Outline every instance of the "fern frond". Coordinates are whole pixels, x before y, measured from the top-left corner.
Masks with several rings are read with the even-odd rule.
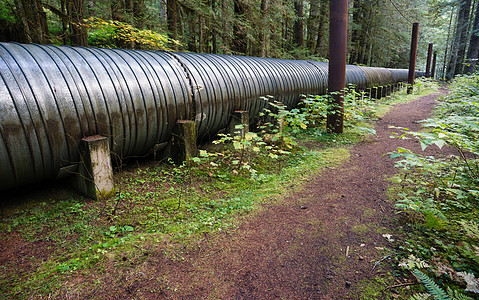
[[[425,300],[429,299],[431,295],[427,293],[417,293],[413,295],[408,299],[411,300]]]
[[[467,236],[474,239],[478,239],[479,235],[479,224],[471,220],[470,221],[464,220],[462,220],[458,223],[462,225],[462,228],[465,232]]]
[[[403,259],[398,266],[401,267],[408,269],[421,269],[428,268],[429,266],[427,263],[419,258],[416,258],[414,255],[410,254],[407,259]]]
[[[429,294],[431,294],[435,300],[452,300],[452,298],[438,285],[428,276],[422,272],[416,269],[412,271],[413,273],[421,282],[426,288]]]
[[[448,286],[447,291],[448,295],[455,300],[474,300],[474,299],[468,296],[463,294],[457,290],[453,290],[449,287]]]

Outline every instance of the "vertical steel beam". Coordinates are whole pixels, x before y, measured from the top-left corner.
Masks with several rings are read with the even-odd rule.
[[[408,83],[409,85],[407,91],[408,94],[412,93],[413,89],[415,74],[416,61],[417,55],[418,35],[419,23],[415,22],[417,23],[413,23],[412,34],[410,53],[409,70],[408,79]]]
[[[431,60],[433,47],[433,43],[429,43],[428,48],[427,58],[426,67],[425,75],[426,77],[430,77],[431,76],[430,72],[431,68]]]
[[[329,132],[340,133],[344,132],[343,131],[344,94],[346,67],[347,45],[347,33],[348,11],[348,0],[330,0],[330,19],[329,42],[329,65],[328,88],[328,92],[332,97],[332,101],[327,118],[327,129]]]
[[[435,75],[436,63],[437,55],[437,51],[434,51],[432,63],[431,72],[430,78],[431,76],[434,80]]]

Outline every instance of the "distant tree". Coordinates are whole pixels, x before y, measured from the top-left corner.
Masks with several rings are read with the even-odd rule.
[[[446,77],[449,80],[453,78],[457,74],[461,73],[463,66],[464,59],[467,42],[467,31],[469,24],[469,19],[471,3],[471,0],[459,0],[459,7],[455,30],[455,38],[451,46],[451,54],[450,58],[447,72]]]
[[[241,54],[247,54],[247,26],[246,20],[247,22],[246,8],[245,4],[240,0],[233,0],[235,18],[235,22],[233,26],[233,39],[231,49],[234,53]]]
[[[479,55],[479,5],[476,5],[475,16],[471,34],[470,42],[467,54],[467,62],[464,71],[466,73],[472,73],[476,70],[477,62]]]
[[[41,0],[15,0],[16,14],[17,19],[22,28],[23,38],[23,42],[44,44],[48,42],[48,32],[47,17],[42,5]]]
[[[71,31],[70,40],[72,45],[83,46],[88,46],[88,42],[87,31],[85,27],[81,26],[85,17],[85,7],[84,0],[68,0],[68,10],[70,18],[70,27]]]
[[[304,14],[304,2],[301,0],[299,1],[295,1],[294,4],[295,13],[296,17],[294,23],[294,44],[299,47],[302,47],[304,43],[304,24],[303,20]]]
[[[177,0],[167,0],[167,15],[168,29],[170,34],[170,38],[176,40],[177,40],[178,36],[178,5]],[[173,45],[174,49],[178,51],[178,49],[177,45]]]

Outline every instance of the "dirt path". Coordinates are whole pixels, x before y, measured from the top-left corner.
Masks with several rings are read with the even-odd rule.
[[[350,160],[340,166],[330,168],[319,177],[311,180],[304,191],[279,204],[267,208],[256,217],[231,234],[225,234],[212,240],[212,245],[201,247],[193,253],[186,254],[183,261],[175,262],[159,256],[151,266],[158,275],[157,280],[142,283],[152,287],[157,286],[158,278],[168,278],[169,289],[162,289],[155,297],[193,299],[201,298],[224,299],[358,299],[359,290],[363,290],[371,278],[384,276],[386,271],[378,261],[388,256],[395,245],[381,235],[391,232],[399,224],[394,215],[391,202],[387,202],[386,190],[389,183],[384,179],[394,174],[393,162],[383,154],[394,150],[400,146],[420,152],[419,145],[415,140],[392,139],[390,125],[405,127],[415,130],[419,129],[417,121],[427,118],[438,95],[428,95],[408,104],[398,106],[376,124],[377,135],[353,148]]]

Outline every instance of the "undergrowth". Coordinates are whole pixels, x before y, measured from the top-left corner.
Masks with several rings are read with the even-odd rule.
[[[415,95],[407,96],[403,90],[378,102],[349,88],[345,94],[345,135],[328,134],[325,129],[326,113],[330,99],[326,96],[307,96],[297,108],[289,110],[267,99],[271,104],[264,112],[255,132],[248,132],[243,139],[229,135],[219,135],[217,140],[200,151],[199,155],[186,164],[175,166],[170,161],[142,163],[137,166],[128,166],[116,176],[116,193],[113,198],[94,201],[69,193],[55,193],[5,215],[0,225],[3,242],[13,241],[35,246],[20,259],[2,263],[0,276],[0,293],[7,297],[18,298],[58,297],[86,293],[82,289],[102,289],[104,283],[97,278],[109,272],[111,263],[120,266],[127,262],[138,267],[149,259],[147,253],[156,252],[170,260],[183,260],[186,252],[201,240],[234,228],[244,218],[250,217],[262,209],[262,203],[276,203],[301,188],[301,183],[326,166],[339,164],[349,156],[348,150],[343,147],[359,141],[367,134],[375,133],[369,122],[385,106],[389,106],[393,101],[410,99],[429,92],[427,85],[419,81]],[[81,277],[87,286],[75,284],[74,277]],[[475,223],[466,223],[474,231]]]
[[[417,279],[423,283],[427,293],[414,295],[411,299],[422,299],[426,296],[436,299],[477,299],[479,292],[479,221],[478,203],[479,194],[479,75],[458,76],[450,86],[450,94],[441,99],[432,118],[422,121],[426,131],[412,132],[405,128],[401,129],[403,133],[398,138],[406,139],[413,138],[418,140],[423,150],[429,147],[452,147],[457,154],[448,156],[434,156],[415,153],[408,149],[400,148],[390,155],[396,159],[396,166],[404,171],[395,178],[399,186],[396,206],[409,222],[403,231],[408,237],[401,249],[403,256],[400,266],[412,272]]]

